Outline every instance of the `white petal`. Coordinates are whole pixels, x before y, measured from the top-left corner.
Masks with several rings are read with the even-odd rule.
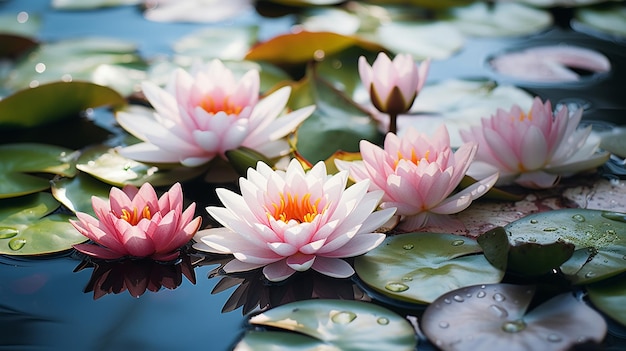
[[[313,264],[311,268],[316,271],[325,275],[336,278],[348,278],[354,274],[354,269],[345,261],[341,259],[335,258],[330,258],[322,257],[318,256]]]

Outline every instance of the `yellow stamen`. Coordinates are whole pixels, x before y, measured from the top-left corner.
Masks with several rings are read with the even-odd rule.
[[[318,207],[321,200],[320,198],[311,203],[311,194],[308,193],[303,196],[301,200],[298,199],[298,194],[294,196],[288,192],[286,197],[285,194],[280,194],[280,203],[273,203],[273,213],[269,211],[267,212],[267,216],[280,220],[286,223],[291,220],[295,220],[300,223],[307,222],[312,222],[319,213],[323,213],[324,209],[320,212],[318,212]]]
[[[429,158],[430,152],[428,149],[422,157],[418,157],[415,151],[416,150],[412,148],[411,150],[411,154],[410,158],[406,158],[399,150],[397,153],[397,158],[395,162],[394,167],[398,167],[397,166],[400,160],[408,160],[415,164],[416,165],[418,165],[422,159],[424,159],[429,162],[430,162]]]
[[[229,97],[225,97],[221,103],[216,102],[211,96],[205,96],[203,100],[198,104],[206,111],[215,114],[222,111],[229,115],[232,114],[238,114],[242,111],[243,107],[236,104],[230,101]]]
[[[128,222],[132,225],[137,225],[141,219],[145,218],[147,219],[151,219],[151,214],[150,210],[148,206],[145,206],[142,211],[140,215],[138,212],[138,208],[134,207],[131,213],[128,209],[122,209],[122,214],[118,217]]]

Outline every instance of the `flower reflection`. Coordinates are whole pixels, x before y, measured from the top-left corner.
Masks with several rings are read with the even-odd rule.
[[[84,260],[76,267],[75,272],[88,268],[94,268],[91,277],[84,290],[85,293],[93,292],[94,300],[108,294],[117,294],[127,291],[132,297],[139,297],[147,291],[157,292],[163,288],[174,289],[181,285],[183,281],[183,275],[193,284],[197,283],[190,255],[183,255],[175,264],[159,262],[145,259],[114,261],[100,261]]]
[[[247,314],[253,311],[262,311],[292,302],[313,299],[333,299],[371,301],[369,296],[362,291],[352,280],[348,279],[333,278],[311,270],[292,276],[288,279],[279,283],[272,283],[265,278],[261,269],[257,269],[245,272],[240,272],[232,274],[225,274],[221,266],[213,269],[209,274],[209,278],[220,279],[211,292],[214,295],[236,287],[222,308],[222,312],[230,312],[242,307],[242,314]],[[215,261],[209,260],[205,263],[200,262],[199,265],[210,264],[215,264]]]
[[[553,113],[550,101],[542,102],[540,98],[536,97],[529,112],[522,111],[516,104],[508,112],[501,109],[489,118],[483,118],[481,125],[460,132],[464,141],[476,142],[479,146],[475,161],[469,171],[469,175],[479,175],[498,170],[500,174],[499,185],[506,185],[516,183],[527,188],[548,188],[554,186],[561,176],[568,176],[581,171],[598,167],[608,159],[608,153],[596,153],[600,141],[588,140],[591,130],[591,124],[586,128],[577,128],[582,117],[582,108],[570,112],[565,105],[558,112]]]
[[[442,126],[431,138],[410,127],[402,137],[390,133],[386,135],[383,149],[363,139],[360,143],[361,161],[348,162],[336,160],[337,168],[349,170],[352,177],[357,183],[370,180],[370,190],[384,190],[381,208],[397,208],[396,213],[402,217],[398,228],[404,231],[412,231],[428,227],[445,227],[450,230],[459,228],[447,228],[453,220],[446,215],[457,213],[467,208],[473,200],[485,194],[497,180],[497,171],[461,191],[453,193],[465,175],[476,152],[477,147],[476,143],[465,143],[454,153],[450,146],[450,140],[446,127]],[[455,222],[456,227],[463,225]]]
[[[286,155],[291,149],[284,137],[292,131],[313,112],[315,106],[310,106],[282,115],[291,92],[290,87],[284,87],[259,100],[260,79],[258,70],[249,70],[238,81],[232,72],[219,60],[215,59],[206,66],[195,66],[191,73],[178,68],[165,90],[148,80],[142,86],[144,94],[155,110],[153,111],[138,107],[116,113],[117,120],[124,129],[143,141],[139,143],[119,149],[120,154],[131,159],[148,163],[178,163],[192,167],[204,164],[216,157],[225,157],[225,152],[243,146],[254,150],[269,158]]]

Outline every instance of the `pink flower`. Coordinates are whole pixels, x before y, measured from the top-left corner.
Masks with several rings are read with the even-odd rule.
[[[505,185],[514,183],[531,188],[547,188],[556,184],[561,176],[566,176],[582,170],[596,168],[608,159],[608,153],[596,153],[599,143],[587,142],[592,126],[582,129],[577,129],[582,116],[582,108],[571,114],[565,106],[554,115],[550,101],[543,102],[536,96],[528,114],[515,105],[508,112],[500,109],[489,118],[483,118],[480,126],[474,126],[469,129],[460,131],[463,140],[479,143],[475,164],[470,169],[470,174],[482,174],[496,170],[500,173],[499,184]]]
[[[217,189],[217,194],[225,207],[208,207],[207,211],[224,227],[200,231],[194,238],[196,243],[193,248],[214,253],[233,254],[235,258],[223,267],[226,272],[248,271],[262,266],[265,277],[271,281],[282,281],[298,271],[305,271],[311,268],[321,273],[334,277],[350,277],[354,272],[350,264],[341,259],[363,254],[379,245],[385,239],[385,234],[373,233],[393,215],[395,208],[373,212],[377,207],[383,192],[367,192],[368,182],[357,184],[346,189],[347,171],[329,176],[322,161],[306,173],[301,164],[294,158],[285,171],[275,171],[260,161],[255,169],[249,168],[247,178],[240,178],[241,196],[225,189]]]
[[[418,68],[410,54],[399,54],[391,61],[389,57],[381,51],[371,67],[365,57],[361,56],[358,63],[359,73],[363,84],[370,94],[370,98],[373,104],[379,111],[389,114],[390,120],[390,124],[389,131],[395,133],[397,128],[396,123],[397,115],[409,111],[414,101],[425,82],[430,64],[429,60],[424,61]]]
[[[253,149],[270,158],[286,155],[290,149],[284,137],[292,131],[313,112],[314,106],[306,107],[279,117],[285,108],[290,95],[290,87],[284,87],[259,101],[259,71],[251,70],[244,74],[240,80],[236,80],[232,72],[220,61],[216,59],[207,66],[199,67],[191,74],[181,69],[176,71],[171,81],[164,90],[151,82],[144,82],[142,86],[145,95],[154,108],[152,112],[135,106],[125,112],[118,112],[117,119],[121,126],[143,142],[119,149],[120,154],[131,159],[148,163],[179,163],[191,167],[203,164],[218,156],[224,157],[226,151],[243,146]]]
[[[79,221],[70,220],[71,224],[82,234],[97,244],[78,244],[73,247],[84,254],[103,259],[117,259],[125,256],[140,257],[149,257],[155,260],[166,261],[171,260],[179,256],[178,249],[190,241],[201,225],[201,217],[193,218],[195,207],[193,202],[183,213],[183,196],[180,184],[176,183],[165,193],[159,199],[154,189],[148,182],[138,189],[130,184],[121,189],[115,187],[111,188],[109,202],[97,197],[92,197],[92,205],[97,219],[85,213],[77,212],[76,215]]]
[[[352,178],[358,183],[370,180],[369,190],[383,190],[384,194],[380,207],[384,209],[397,208],[396,213],[402,217],[399,228],[406,231],[439,225],[444,222],[452,222],[450,218],[440,216],[457,213],[467,208],[473,200],[485,194],[497,180],[498,175],[495,173],[454,194],[453,193],[465,175],[476,152],[477,147],[476,143],[465,143],[456,152],[452,152],[448,133],[446,127],[442,125],[431,139],[409,126],[402,138],[392,133],[387,133],[383,149],[365,140],[360,141],[361,161],[346,162],[338,160],[336,163],[339,169],[349,169]]]

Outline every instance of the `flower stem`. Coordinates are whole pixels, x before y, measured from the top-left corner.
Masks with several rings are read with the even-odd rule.
[[[397,114],[389,114],[389,118],[390,118],[388,131],[391,133],[397,134]]]

